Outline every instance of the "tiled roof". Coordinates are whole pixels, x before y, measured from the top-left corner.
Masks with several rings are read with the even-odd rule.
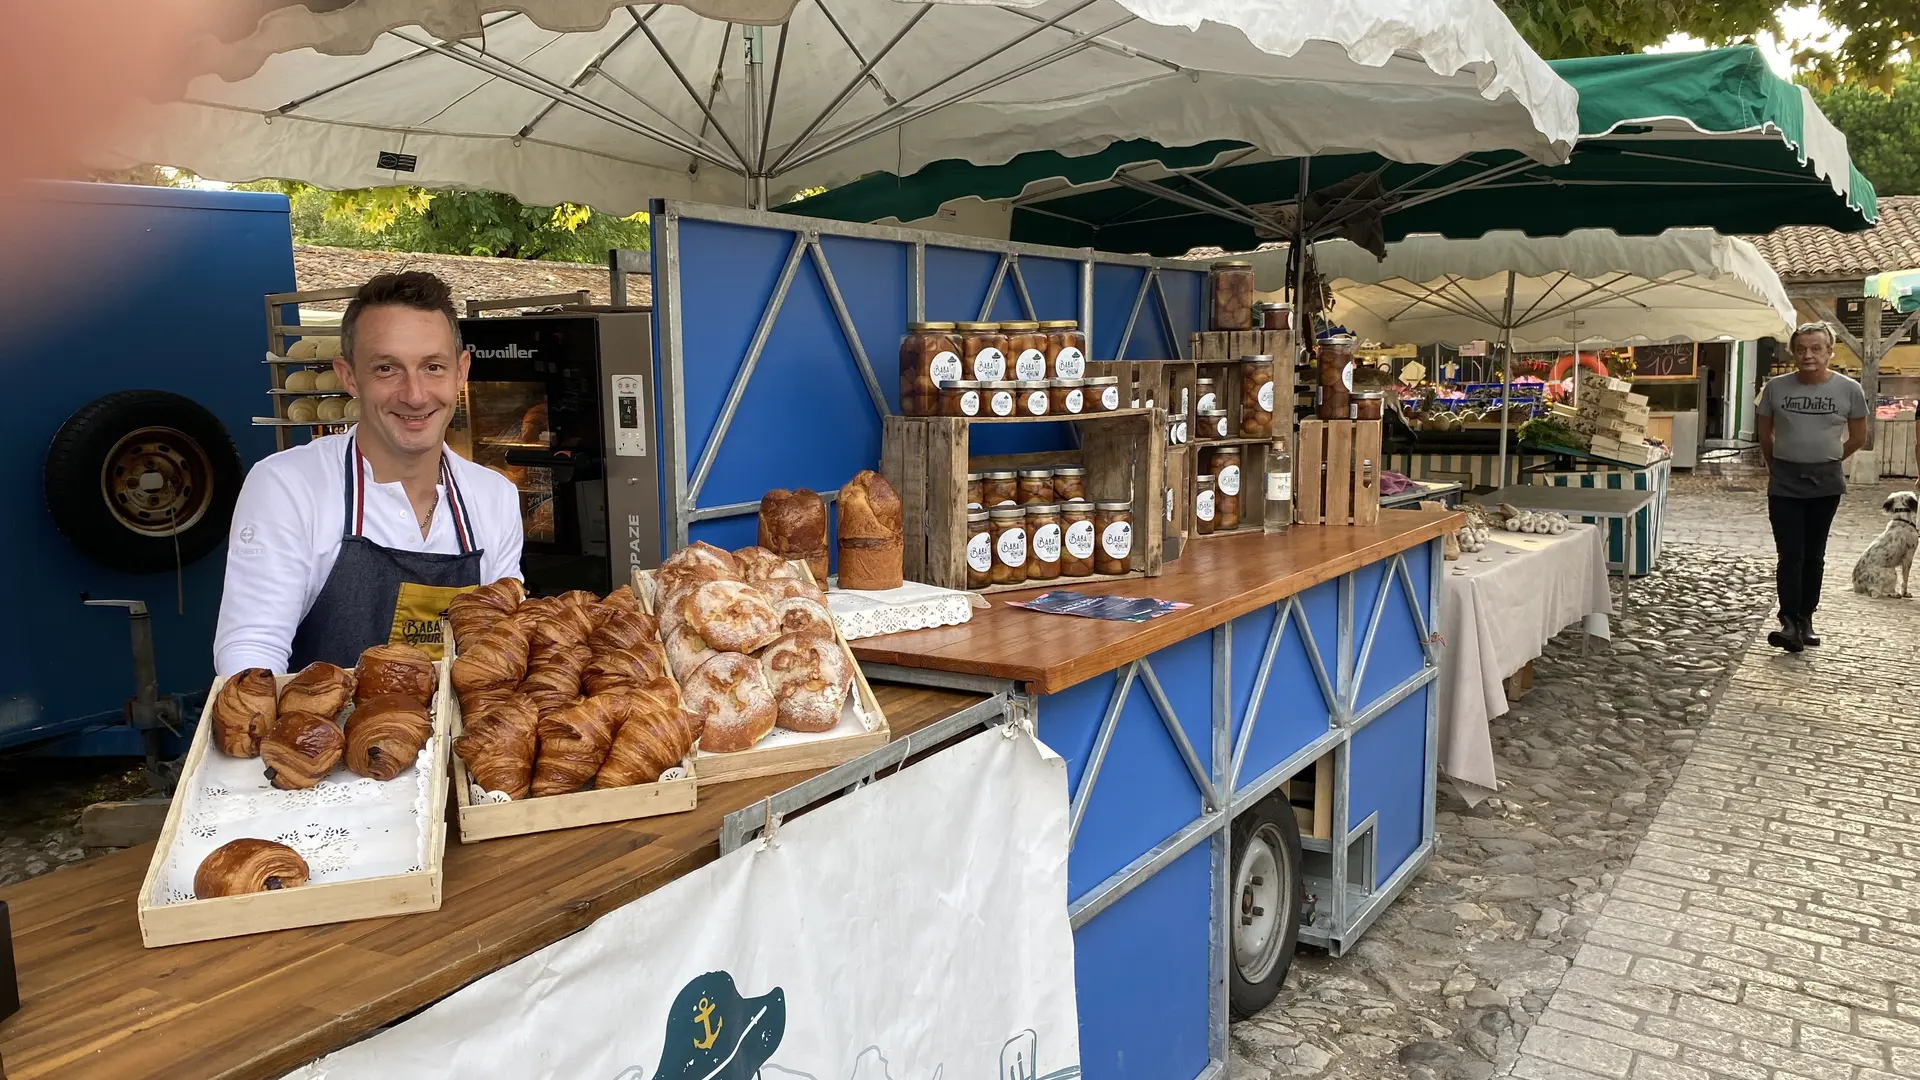
[[[1920,196],[1887,196],[1878,198],[1879,220],[1873,228],[1858,233],[1842,233],[1823,227],[1789,226],[1766,235],[1747,237],[1782,278],[1849,278],[1896,270],[1920,268]]]
[[[355,286],[378,274],[414,269],[435,273],[450,284],[456,302],[572,292],[584,289],[591,293],[593,304],[609,304],[609,273],[605,266],[544,261],[363,250],[295,244],[294,255],[297,288],[303,291]],[[645,275],[630,275],[627,303],[640,306],[651,302],[650,279]],[[344,309],[345,301],[310,305],[322,309]]]

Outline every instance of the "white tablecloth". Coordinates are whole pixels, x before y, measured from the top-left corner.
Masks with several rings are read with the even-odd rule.
[[[1488,721],[1509,710],[1501,682],[1543,652],[1545,643],[1565,627],[1584,620],[1588,634],[1610,637],[1607,620],[1610,604],[1604,536],[1591,524],[1577,524],[1560,536],[1495,533],[1482,550],[1445,564],[1440,632],[1444,640],[1439,685],[1440,766],[1448,776],[1490,789],[1497,785]]]

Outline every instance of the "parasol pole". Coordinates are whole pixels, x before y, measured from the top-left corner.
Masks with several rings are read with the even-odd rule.
[[[1512,325],[1516,273],[1510,270],[1507,275],[1507,283],[1501,323],[1502,358],[1501,363],[1502,378],[1501,415],[1498,462],[1498,472],[1495,485],[1496,489],[1505,486],[1508,440],[1511,375]]]

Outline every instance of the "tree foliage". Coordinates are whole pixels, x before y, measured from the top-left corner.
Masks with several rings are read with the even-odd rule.
[[[1811,90],[1817,105],[1847,137],[1851,159],[1880,194],[1920,194],[1920,65],[1906,65],[1887,90],[1859,84],[1841,84],[1825,90]]]

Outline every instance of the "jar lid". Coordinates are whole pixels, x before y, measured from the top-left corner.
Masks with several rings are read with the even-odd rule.
[[[1004,479],[1016,479],[1016,473],[1011,470],[996,470],[986,472],[982,474],[983,479],[989,480]]]
[[[1197,384],[1202,384],[1213,385],[1216,381],[1215,377],[1207,376],[1201,376],[1196,379]]]
[[[1095,504],[1083,499],[1073,499],[1059,504],[1062,514],[1088,514],[1092,512]]]
[[[1039,322],[1039,328],[1050,330],[1071,330],[1079,328],[1077,320],[1070,319],[1066,320],[1048,320]]]
[[[1047,380],[1018,380],[1013,385],[1022,389],[1045,389],[1049,386]]]
[[[1024,519],[1026,512],[1025,507],[995,507],[988,511],[989,517],[997,519]]]
[[[1240,363],[1266,363],[1270,364],[1274,361],[1274,357],[1269,354],[1254,354],[1240,357]]]
[[[1196,482],[1214,482],[1216,478],[1214,474],[1208,473],[1196,474]]]
[[[1222,417],[1228,415],[1225,409],[1211,409],[1209,410],[1197,410],[1198,415],[1205,417]]]
[[[1059,513],[1059,505],[1052,503],[1044,504],[1029,504],[1021,508],[1030,515],[1055,515]]]
[[[1130,511],[1133,504],[1129,501],[1113,501],[1111,502],[1098,502],[1094,504],[1096,509],[1102,511]]]
[[[922,322],[911,322],[907,323],[908,330],[913,332],[934,331],[952,331],[957,324],[949,321],[924,321]]]
[[[989,511],[985,509],[972,509],[970,508],[968,512],[968,523],[975,523],[987,520],[989,516]]]
[[[980,381],[970,380],[942,380],[937,384],[940,389],[977,390],[989,384]]]
[[[987,381],[976,384],[984,389],[994,390],[1009,389],[1013,389],[1023,384],[1012,381],[1000,380],[1002,381]]]
[[[1015,321],[1005,321],[998,324],[1002,331],[1008,332],[1031,331],[1038,329],[1040,325],[1037,321],[1017,320]]]
[[[1065,389],[1080,388],[1084,386],[1084,380],[1078,379],[1060,379],[1048,381],[1047,385],[1051,388]]]
[[[989,474],[982,472],[975,472],[966,474],[966,478],[969,483],[977,480],[983,480]]]
[[[1083,381],[1088,385],[1117,385],[1119,380],[1117,376],[1096,376],[1087,378]]]
[[[1225,269],[1238,269],[1242,268],[1251,269],[1252,265],[1250,262],[1241,260],[1230,260],[1212,263],[1209,268],[1214,270]]]
[[[959,321],[954,324],[955,328],[963,332],[996,332],[999,328],[999,324],[991,322],[965,321]]]
[[[1320,344],[1351,347],[1357,344],[1357,338],[1350,334],[1331,334],[1320,339]]]
[[[1254,304],[1255,309],[1276,310],[1284,310],[1291,311],[1292,305],[1286,302],[1266,301],[1259,301]]]
[[[1036,468],[1025,468],[1018,470],[1018,475],[1023,478],[1036,478],[1043,477],[1051,479],[1055,474],[1051,467],[1040,467]]]
[[[1057,466],[1052,469],[1054,477],[1060,477],[1065,476],[1069,477],[1078,476],[1084,476],[1087,471],[1084,467],[1076,466]]]
[[[1354,391],[1350,393],[1350,398],[1366,400],[1383,399],[1385,395],[1384,391]]]

